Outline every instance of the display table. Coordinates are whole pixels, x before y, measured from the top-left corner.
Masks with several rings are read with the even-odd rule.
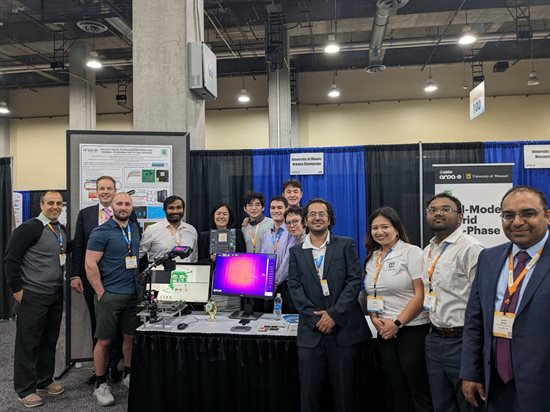
[[[247,332],[232,332],[231,328],[239,325],[237,320],[218,314],[216,322],[209,322],[204,314],[172,319],[164,324],[144,325],[137,330],[134,340],[131,381],[129,397],[129,411],[221,411],[225,412],[268,411],[286,412],[299,411],[299,386],[296,343],[295,328],[282,321],[274,321],[271,315],[264,315],[259,320],[250,322],[251,330]],[[384,411],[383,382],[372,349],[372,341],[365,343],[359,364],[359,378],[357,382],[363,404],[368,402],[370,410]],[[190,323],[186,329],[180,330],[175,326],[182,322]],[[266,332],[259,332],[267,326],[274,326]],[[329,398],[326,411],[331,411]]]

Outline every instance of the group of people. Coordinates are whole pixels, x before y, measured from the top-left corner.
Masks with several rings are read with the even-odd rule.
[[[459,199],[447,193],[436,194],[427,202],[426,221],[435,235],[423,251],[411,243],[398,213],[389,206],[374,211],[369,218],[365,243],[367,258],[361,265],[354,240],[331,233],[336,221],[333,206],[324,199],[314,198],[301,208],[302,189],[299,182],[291,179],[283,184],[282,195],[269,199],[269,217],[264,215],[265,201],[263,194],[249,191],[242,202],[246,218],[238,223],[230,206],[222,201],[211,210],[210,229],[236,229],[236,252],[268,253],[277,255],[276,290],[283,298],[283,312],[299,314],[297,343],[302,412],[321,411],[325,376],[329,376],[335,411],[356,411],[354,387],[361,344],[372,336],[365,317],[369,317],[378,334],[376,344],[394,411],[476,411],[484,406],[491,411],[549,410],[550,405],[543,391],[550,379],[550,331],[544,327],[544,316],[550,304],[550,248],[546,248],[550,216],[544,194],[535,188],[519,186],[505,193],[501,203],[502,230],[511,242],[487,250],[476,240],[462,232],[463,207]],[[141,287],[136,283],[140,258],[152,261],[178,245],[192,246],[193,253],[185,260],[215,266],[216,254],[210,251],[210,231],[199,232],[184,220],[185,202],[180,196],[169,196],[164,202],[165,219],[147,227],[141,235],[129,193],[117,192],[115,179],[103,175],[95,181],[99,203],[79,211],[73,241],[58,220],[63,200],[59,192],[49,190],[40,198],[41,215],[22,224],[13,233],[6,250],[6,271],[16,304],[17,328],[14,361],[14,386],[21,402],[29,407],[42,405],[41,393],[60,395],[65,389],[53,379],[55,352],[63,310],[63,281],[66,270],[73,290],[83,294],[89,311],[93,338],[93,395],[99,405],[108,406],[115,403],[109,384],[120,379],[129,388],[133,334],[138,325],[137,308]],[[240,298],[216,296],[219,310],[240,309]],[[259,301],[256,310],[272,311],[272,302]],[[117,370],[120,359],[125,363],[122,377]],[[71,266],[67,269],[67,254],[71,253]]]

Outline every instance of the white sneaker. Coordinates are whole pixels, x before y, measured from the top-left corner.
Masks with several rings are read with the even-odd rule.
[[[125,376],[122,381],[123,386],[124,386],[129,389],[130,385],[130,374],[129,374]]]
[[[98,405],[103,407],[110,406],[115,404],[115,400],[111,392],[111,387],[104,383],[94,390],[93,395],[96,399]]]

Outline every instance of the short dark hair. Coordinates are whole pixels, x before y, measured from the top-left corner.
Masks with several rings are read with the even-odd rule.
[[[396,210],[391,207],[381,207],[374,211],[369,217],[365,241],[365,247],[367,251],[366,261],[368,261],[372,256],[375,250],[380,249],[380,245],[374,239],[371,232],[372,222],[379,216],[383,217],[390,221],[391,225],[397,230],[399,238],[405,242],[410,243],[406,229],[401,220],[399,215]]]
[[[112,182],[116,190],[116,182],[114,178],[110,176],[104,175],[99,177],[96,180],[96,188],[97,186],[99,181],[104,180],[108,180]]]
[[[305,216],[307,216],[309,212],[309,208],[311,204],[316,203],[321,203],[325,205],[326,206],[328,215],[330,220],[329,229],[330,230],[334,225],[335,227],[335,220],[334,209],[332,205],[327,201],[323,199],[318,197],[319,198],[314,198],[309,201],[304,208],[305,210]]]
[[[270,200],[270,206],[273,201],[278,201],[283,203],[286,209],[287,207],[288,209],[288,201],[285,197],[278,195],[277,196],[273,196]]]
[[[445,192],[440,193],[436,194],[429,199],[425,207],[429,207],[430,203],[436,199],[441,198],[446,198],[452,201],[455,205],[459,214],[463,214],[463,206],[460,200],[454,196],[449,193]]]
[[[251,203],[254,199],[258,199],[260,202],[262,207],[265,207],[265,200],[264,195],[258,192],[248,191],[245,195],[243,199],[243,205],[245,208],[247,204]]]
[[[530,186],[522,185],[520,185],[518,186],[513,187],[506,192],[502,198],[500,205],[502,207],[503,202],[505,198],[512,194],[516,192],[530,192],[538,196],[540,199],[545,210],[546,209],[548,208],[548,205],[546,197],[544,193],[538,189]]]
[[[302,192],[302,187],[299,181],[295,179],[289,179],[283,183],[283,192],[285,191],[288,186],[300,189]]]
[[[55,194],[59,194],[62,198],[63,200],[63,197],[59,191],[55,190],[48,190],[44,192],[43,192],[40,197],[40,203],[42,203],[44,202],[44,198],[46,194],[50,193]]]
[[[166,198],[163,203],[163,210],[166,212],[168,206],[172,203],[178,200],[180,200],[182,203],[183,210],[185,210],[185,202],[182,197],[175,195],[173,195]]]
[[[301,219],[302,225],[305,225],[305,211],[302,207],[296,206],[291,206],[287,208],[287,209],[284,213],[284,218],[286,223],[286,219],[289,214],[294,214],[299,215]]]
[[[210,228],[212,229],[216,229],[216,226],[214,220],[214,216],[217,210],[223,207],[226,207],[228,211],[229,215],[229,217],[227,227],[230,228],[234,220],[234,216],[231,208],[228,203],[224,202],[220,202],[214,206],[211,211],[210,216]]]

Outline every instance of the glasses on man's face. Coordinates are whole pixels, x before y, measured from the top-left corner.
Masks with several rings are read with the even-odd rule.
[[[431,215],[435,214],[439,212],[443,214],[449,214],[455,212],[459,213],[458,212],[458,211],[448,206],[444,206],[440,207],[428,207],[425,211],[427,215]]]
[[[313,211],[309,211],[307,215],[308,217],[313,218],[319,217],[320,218],[324,218],[328,216],[328,213],[323,211],[317,212]]]
[[[299,226],[301,223],[301,219],[294,219],[296,220],[288,221],[287,220],[286,225],[290,227]]]
[[[514,220],[515,220],[516,216],[518,216],[523,220],[529,220],[534,218],[541,212],[547,210],[547,209],[536,210],[534,209],[527,209],[523,210],[518,213],[507,211],[502,212],[500,216],[503,221],[510,222]]]

